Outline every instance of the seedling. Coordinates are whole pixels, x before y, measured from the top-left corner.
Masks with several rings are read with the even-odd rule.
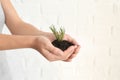
[[[58,31],[56,29],[54,25],[51,25],[50,28],[54,35],[55,35],[56,41],[55,39],[52,43],[54,46],[59,48],[64,51],[65,50],[69,47],[73,45],[72,43],[65,40],[63,40],[65,33],[65,29],[61,27]]]

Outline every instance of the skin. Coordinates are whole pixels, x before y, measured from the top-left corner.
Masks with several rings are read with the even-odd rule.
[[[66,34],[65,33],[64,40],[66,40],[73,43],[74,44],[76,45],[70,47],[66,50],[64,52],[57,48],[52,45],[51,42],[55,40],[55,36],[52,33],[46,32],[39,30],[32,25],[23,21],[18,15],[11,3],[10,0],[0,0],[1,2],[1,4],[3,8],[3,10],[5,14],[5,23],[12,34],[13,35],[0,34],[0,43],[3,43],[1,44],[0,45],[0,50],[18,49],[23,48],[31,48],[36,50],[42,54],[47,60],[52,61],[62,60],[63,61],[71,61],[77,54],[80,48],[80,45],[70,36]]]

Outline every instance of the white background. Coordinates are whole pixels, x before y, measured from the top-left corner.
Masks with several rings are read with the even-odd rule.
[[[11,0],[14,6],[18,13],[24,21],[28,22],[33,25],[39,29],[46,31],[49,31],[49,26],[52,24],[65,26],[66,32],[72,36],[78,41],[81,46],[81,49],[78,55],[72,62],[68,63],[60,61],[54,62],[49,62],[41,55],[36,51],[32,49],[28,49],[12,50],[7,51],[7,57],[11,72],[11,73],[13,80],[120,80],[120,0]],[[9,32],[6,27],[5,27],[3,32],[7,34],[9,33]]]

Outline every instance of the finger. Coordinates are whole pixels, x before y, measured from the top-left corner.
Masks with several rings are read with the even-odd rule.
[[[53,46],[54,45],[50,45],[48,49],[49,51],[50,52],[58,56],[62,56],[64,54],[63,51],[58,48]]]
[[[77,41],[70,36],[66,34],[66,40],[76,45],[79,45]]]
[[[49,46],[48,44],[46,49],[50,52],[58,56],[59,56],[63,55],[63,51],[58,48],[54,46],[52,45],[54,44],[49,43]]]
[[[73,54],[67,59],[72,59],[77,56],[77,54]]]
[[[71,62],[72,60],[73,59],[69,59],[65,60],[62,61],[66,62]]]
[[[47,60],[52,61],[59,60],[58,56],[57,56],[50,52],[46,50],[43,50],[43,54],[42,54]]]
[[[80,48],[80,46],[78,46],[73,54],[66,60],[64,61],[68,62],[72,61],[72,59],[76,57],[79,52]]]
[[[75,48],[74,54],[78,54],[80,50],[81,46],[80,48],[80,45],[77,45],[76,50]]]
[[[67,59],[72,59],[76,57],[79,52],[80,48],[80,46],[79,46],[75,49],[75,53],[74,51],[73,54]]]
[[[73,58],[74,58],[78,55],[77,54],[73,54],[66,60],[63,61],[67,62],[71,62]]]
[[[76,46],[71,46],[66,50],[64,52],[64,60],[68,59],[74,51],[75,47]]]
[[[63,61],[67,62],[71,62],[74,57],[76,57],[77,54],[73,54],[67,59]]]

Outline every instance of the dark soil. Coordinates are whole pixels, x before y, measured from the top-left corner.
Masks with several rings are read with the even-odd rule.
[[[73,45],[75,45],[65,40],[61,41],[55,40],[51,43],[56,47],[59,48],[63,51],[65,50],[69,47]]]

